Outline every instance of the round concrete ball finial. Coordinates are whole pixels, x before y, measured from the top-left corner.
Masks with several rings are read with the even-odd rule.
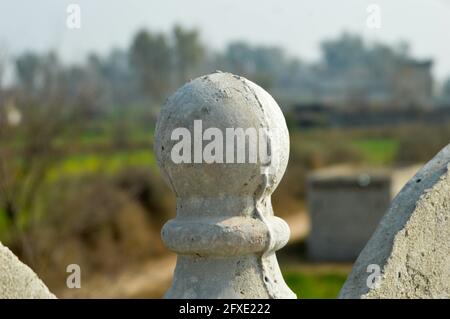
[[[241,165],[227,164],[228,160],[227,155],[234,155],[226,153],[226,128],[254,129],[258,132],[265,129],[272,133],[278,133],[277,139],[273,144],[278,148],[276,156],[280,160],[270,163],[273,174],[270,187],[274,188],[284,173],[287,164],[289,152],[289,136],[283,115],[278,105],[268,93],[252,82],[244,78],[227,73],[214,73],[191,81],[183,86],[169,98],[161,113],[156,130],[156,151],[159,163],[164,173],[173,177],[171,184],[174,191],[181,196],[210,195],[215,196],[221,194],[251,194],[261,185],[260,172],[263,165],[259,157],[255,163],[245,163]],[[205,165],[204,160],[200,159],[202,165],[196,165],[196,158],[203,157],[201,150],[197,154],[194,146],[188,163],[180,165],[172,160],[172,150],[177,141],[172,139],[172,135],[177,128],[186,128],[191,132],[192,145],[196,139],[195,131],[218,128],[223,134],[223,156],[219,156],[223,164]],[[234,146],[235,156],[238,151],[237,142]],[[204,147],[209,141],[204,141]]]
[[[289,135],[283,114],[274,99],[263,89],[245,78],[228,73],[218,72],[192,80],[176,91],[167,101],[161,112],[156,128],[155,149],[159,166],[165,179],[177,196],[177,217],[165,224],[162,231],[163,241],[168,248],[178,254],[177,265],[172,286],[165,296],[169,298],[296,298],[283,280],[274,252],[286,244],[289,238],[289,228],[285,222],[273,214],[270,196],[280,181],[286,169],[289,153]]]

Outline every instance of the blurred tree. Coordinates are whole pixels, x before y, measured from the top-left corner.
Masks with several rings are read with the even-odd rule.
[[[19,108],[22,115],[22,120],[19,125],[2,125],[0,132],[0,208],[5,214],[7,221],[15,232],[10,232],[11,240],[18,240],[21,244],[20,249],[27,261],[32,262],[32,255],[31,248],[24,233],[25,229],[33,227],[36,217],[33,213],[33,209],[40,187],[43,183],[48,170],[58,154],[55,144],[55,140],[65,128],[64,113],[58,102],[45,100],[45,104],[34,99],[15,96],[14,99],[20,101],[14,108]],[[17,143],[19,139],[21,143]]]
[[[60,84],[62,72],[61,72],[62,68],[55,53],[51,52],[43,55],[39,55],[31,52],[26,52],[16,58],[16,73],[19,84],[29,94],[54,94]]]
[[[178,72],[178,85],[185,82],[194,75],[194,72],[204,57],[205,51],[206,51],[199,38],[199,34],[197,30],[185,30],[180,26],[175,26],[173,31],[174,39],[174,53],[175,65]]]
[[[63,70],[63,76],[60,83],[61,87],[60,86],[61,93],[65,98],[79,104],[83,105],[83,108],[80,108],[79,111],[85,113],[81,116],[91,119],[97,117],[101,114],[102,99],[104,92],[102,85],[103,84],[101,80],[94,69],[87,66],[70,66]]]
[[[6,49],[5,49],[0,46],[0,92],[3,86],[4,75],[6,67],[7,61],[7,53]]]
[[[444,84],[443,88],[442,95],[448,98],[450,98],[450,76]]]
[[[366,53],[363,41],[359,36],[344,33],[340,38],[332,40],[327,40],[322,42],[321,46],[324,61],[328,69],[333,72],[340,72],[343,70],[348,69],[356,65],[359,65],[365,62],[365,53]]]
[[[239,74],[246,75],[254,73],[256,70],[256,66],[254,63],[252,55],[253,55],[253,51],[251,47],[247,43],[243,42],[233,42],[228,45],[226,49],[224,57],[225,67],[230,69],[230,71]]]
[[[130,50],[130,61],[139,79],[140,85],[143,93],[159,101],[163,99],[167,94],[170,87],[171,57],[171,49],[165,35],[161,34],[153,34],[142,29],[134,38]]]
[[[0,212],[4,212],[8,222],[13,228],[9,238],[20,243],[20,252],[29,263],[33,263],[33,254],[31,246],[28,242],[26,232],[34,227],[38,217],[36,207],[41,188],[45,183],[47,175],[52,166],[69,146],[78,132],[83,119],[80,115],[93,102],[88,99],[70,95],[67,88],[71,87],[70,78],[65,76],[65,72],[58,63],[57,55],[51,54],[39,55],[26,53],[16,60],[16,70],[19,80],[19,84],[16,88],[9,90],[5,98],[8,102],[6,108],[20,113],[20,120],[8,125],[0,125]]]
[[[322,86],[322,91],[325,96],[336,103],[340,101],[345,104],[345,107],[365,107],[372,101],[381,101],[385,103],[392,101],[396,94],[396,82],[398,82],[398,77],[399,71],[402,67],[409,59],[409,45],[404,41],[393,47],[378,43],[368,44],[364,42],[361,36],[347,33],[343,33],[339,38],[323,41],[321,45],[322,53],[323,73],[320,77],[319,82]]]
[[[228,45],[224,57],[222,58],[225,70],[245,76],[256,82],[263,87],[267,89],[273,88],[280,83],[282,78],[285,77],[290,61],[287,60],[282,49],[276,47],[252,46],[244,42],[234,42]]]
[[[37,54],[31,52],[27,52],[19,56],[16,60],[16,74],[18,78],[19,85],[20,85],[26,90],[30,92],[35,90],[38,85],[39,79],[38,77],[41,60]]]
[[[128,104],[134,100],[137,93],[137,81],[131,69],[128,53],[124,50],[118,49],[113,49],[103,61],[102,70],[102,76],[106,84],[106,90],[108,93],[108,100],[109,104],[122,105]]]

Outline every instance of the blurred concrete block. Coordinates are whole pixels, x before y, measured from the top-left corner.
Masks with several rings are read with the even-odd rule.
[[[311,224],[311,231],[307,241],[308,247],[308,254],[311,259],[317,261],[354,261],[369,239],[387,209],[392,198],[403,184],[417,171],[417,167],[410,167],[399,170],[370,169],[354,168],[344,165],[319,170],[311,174],[308,179],[308,202]]]

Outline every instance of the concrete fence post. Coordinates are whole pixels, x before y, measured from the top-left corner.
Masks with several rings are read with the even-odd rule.
[[[21,262],[9,249],[0,243],[0,299],[52,299],[56,298],[48,289],[42,281],[38,277],[31,268]]]
[[[395,198],[369,241],[358,257],[349,276],[340,293],[340,298],[450,298],[450,145],[448,145],[429,162],[409,181]]]
[[[271,195],[278,184],[287,166],[289,151],[289,136],[284,117],[278,105],[268,93],[247,79],[227,73],[217,72],[193,80],[183,86],[169,98],[162,110],[156,127],[155,150],[159,166],[165,179],[175,193],[177,201],[176,218],[167,222],[162,229],[162,237],[165,244],[170,250],[178,254],[177,263],[172,285],[165,298],[296,298],[295,294],[285,284],[274,252],[286,244],[290,234],[288,225],[281,219],[274,216],[271,204]],[[252,157],[256,141],[258,145],[258,157]],[[266,149],[265,157],[261,155],[261,149]],[[254,138],[256,130],[259,135]]]

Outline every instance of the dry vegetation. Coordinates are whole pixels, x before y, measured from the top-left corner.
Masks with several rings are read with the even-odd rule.
[[[1,151],[3,170],[0,215],[0,237],[47,282],[52,289],[62,289],[65,283],[67,265],[74,262],[81,266],[86,280],[97,277],[101,274],[117,274],[125,269],[165,254],[159,234],[163,222],[174,215],[174,197],[159,175],[152,152],[152,132],[143,125],[123,125],[118,129],[107,119],[98,119],[88,125],[78,126],[76,121],[69,123],[62,121],[63,131],[41,124],[48,121],[44,116],[39,124],[38,117],[33,117],[35,123],[24,122],[21,127],[9,128],[7,133],[2,130]],[[322,129],[301,131],[291,127],[291,153],[287,172],[274,196],[274,204],[277,214],[285,216],[303,210],[305,195],[305,179],[310,170],[339,163],[348,163],[383,166],[425,161],[447,143],[450,137],[449,126],[437,126],[415,125],[388,129]],[[126,138],[116,143],[117,130],[121,131]]]

